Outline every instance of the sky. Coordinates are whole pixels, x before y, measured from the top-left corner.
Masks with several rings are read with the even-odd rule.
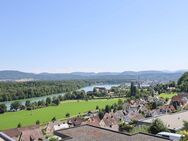
[[[116,72],[129,71],[152,70],[169,70],[173,71],[177,70],[188,69],[188,1],[186,0],[97,0],[0,0],[0,70],[15,70],[38,73],[43,72],[90,72]]]

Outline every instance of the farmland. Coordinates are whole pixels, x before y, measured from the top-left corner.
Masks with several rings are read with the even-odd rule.
[[[56,119],[65,119],[65,117],[66,113],[70,113],[70,116],[75,116],[81,113],[81,114],[90,110],[95,110],[96,106],[99,106],[99,108],[104,108],[106,104],[111,105],[117,103],[118,99],[100,99],[96,100],[92,100],[86,101],[82,100],[78,101],[75,100],[67,101],[62,102],[59,106],[52,106],[35,110],[30,111],[26,111],[10,112],[0,115],[0,130],[3,130],[11,128],[16,128],[19,122],[20,123],[24,126],[33,125],[38,120],[43,124],[49,122],[54,117],[56,117]]]
[[[160,94],[160,97],[165,99],[168,98],[166,99],[171,99],[173,97],[177,95],[177,93],[164,93]]]

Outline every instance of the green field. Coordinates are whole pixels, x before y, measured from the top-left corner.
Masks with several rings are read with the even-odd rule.
[[[170,99],[178,94],[176,93],[163,93],[159,95],[161,96],[159,97],[166,99],[166,98]]]
[[[106,104],[111,105],[117,103],[118,99],[108,99],[110,100],[104,99],[97,99],[99,100],[80,101],[67,101],[63,102],[58,106],[52,106],[31,111],[26,111],[10,112],[0,115],[0,130],[2,130],[12,128],[16,128],[19,122],[20,124],[21,122],[22,126],[33,125],[38,119],[41,123],[45,123],[49,121],[54,117],[56,117],[56,119],[61,119],[65,118],[66,113],[70,113],[71,117],[72,116],[78,115],[78,113],[82,113],[86,112],[90,110],[95,110],[95,109],[98,104],[99,108],[104,108]]]

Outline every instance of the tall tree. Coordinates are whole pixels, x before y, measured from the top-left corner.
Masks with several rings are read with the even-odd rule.
[[[5,113],[7,110],[7,106],[4,104],[0,104],[0,114]]]
[[[17,111],[21,106],[21,104],[17,101],[16,101],[12,103],[10,107],[11,110],[13,110]]]

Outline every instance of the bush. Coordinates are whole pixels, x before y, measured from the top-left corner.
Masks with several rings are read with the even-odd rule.
[[[70,113],[66,113],[66,115],[65,115],[67,118],[70,117]]]
[[[184,124],[184,130],[187,130],[188,132],[188,122],[186,121],[185,120],[183,126]]]
[[[157,119],[151,124],[151,125],[148,130],[148,132],[152,134],[156,134],[160,132],[164,132],[167,131],[168,133],[168,129],[167,128],[161,120]]]
[[[51,121],[53,122],[56,121],[56,117],[53,117]]]
[[[40,125],[40,121],[38,119],[36,122],[36,125]]]
[[[21,128],[22,126],[20,122],[17,126],[17,128]]]
[[[119,125],[119,129],[120,131],[124,131],[131,132],[129,131],[133,130],[134,126],[132,125],[126,124],[124,123]]]

